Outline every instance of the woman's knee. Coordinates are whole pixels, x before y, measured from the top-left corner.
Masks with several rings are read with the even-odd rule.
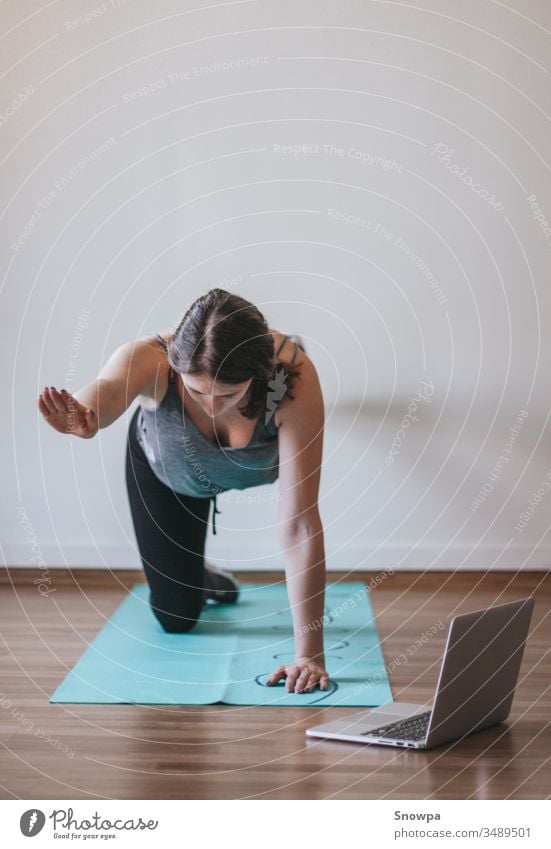
[[[203,604],[202,604],[193,609],[189,609],[184,613],[180,611],[170,611],[150,605],[154,614],[164,631],[168,633],[185,633],[191,631],[196,625],[199,620]]]
[[[175,621],[174,619],[164,617],[157,615],[157,618],[163,629],[166,633],[186,633],[192,630],[195,626],[198,620],[192,620],[188,619]]]

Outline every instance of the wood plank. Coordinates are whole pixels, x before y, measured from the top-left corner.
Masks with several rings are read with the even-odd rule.
[[[551,574],[539,572],[393,573],[372,589],[373,604],[395,699],[422,702],[432,699],[449,619],[455,614],[535,594],[536,608],[512,712],[507,723],[428,752],[414,751],[310,739],[304,733],[307,726],[356,712],[357,708],[277,708],[215,705],[207,706],[49,705],[49,696],[121,602],[130,586],[145,579],[140,571],[49,570],[49,594],[41,595],[38,582],[45,574],[39,570],[6,569],[0,573],[1,622],[0,763],[3,777],[0,798],[227,799],[326,799],[392,798],[397,799],[540,799],[549,797],[551,752],[550,708]],[[284,581],[282,573],[235,573],[242,582]],[[374,572],[350,572],[348,579],[373,584]],[[446,626],[417,646],[423,634],[440,621]],[[343,581],[342,572],[327,574],[327,581]]]

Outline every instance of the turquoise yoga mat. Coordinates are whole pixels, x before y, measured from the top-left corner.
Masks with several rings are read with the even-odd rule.
[[[327,691],[316,688],[312,693],[286,693],[283,678],[278,685],[267,686],[265,682],[280,664],[291,662],[295,656],[292,621],[286,585],[242,584],[239,600],[235,605],[206,604],[199,621],[191,631],[181,634],[165,633],[149,607],[149,586],[137,583],[51,697],[52,703],[141,704],[196,705],[222,703],[234,705],[285,706],[376,706],[393,701],[368,591],[361,582],[341,582],[326,585],[324,620],[324,636],[326,668],[331,680]]]

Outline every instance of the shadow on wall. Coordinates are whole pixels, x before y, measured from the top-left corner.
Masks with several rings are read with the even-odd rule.
[[[424,538],[436,550],[457,538],[468,549],[492,544],[497,552],[508,544],[529,548],[530,538],[538,539],[551,505],[551,458],[542,437],[545,416],[531,414],[522,406],[504,409],[495,419],[495,409],[448,404],[442,414],[440,402],[419,399],[412,407],[411,399],[371,400],[361,409],[350,402],[328,410],[323,473],[324,490],[328,493],[326,505],[335,498],[333,517],[351,513],[350,530],[365,528],[365,539],[386,539],[385,527],[394,540],[413,541]],[[342,504],[349,505],[343,514]]]

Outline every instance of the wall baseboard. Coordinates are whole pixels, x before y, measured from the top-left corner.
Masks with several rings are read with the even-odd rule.
[[[351,544],[343,541],[342,545],[326,546],[326,570],[347,572],[351,570],[375,571],[392,569],[398,571],[503,571],[551,571],[551,544],[535,548],[527,543],[508,546],[505,550],[497,545],[476,546],[460,545],[448,546],[404,544],[397,545]],[[46,569],[51,568],[84,569],[142,569],[137,551],[127,545],[99,544],[95,547],[90,545],[68,544],[61,549],[54,545],[45,545],[33,552],[27,543],[15,543],[3,547],[4,564],[12,568]],[[206,554],[207,558],[231,570],[248,571],[271,571],[283,569],[283,554],[271,546],[259,544],[254,546],[230,545],[208,540]]]

